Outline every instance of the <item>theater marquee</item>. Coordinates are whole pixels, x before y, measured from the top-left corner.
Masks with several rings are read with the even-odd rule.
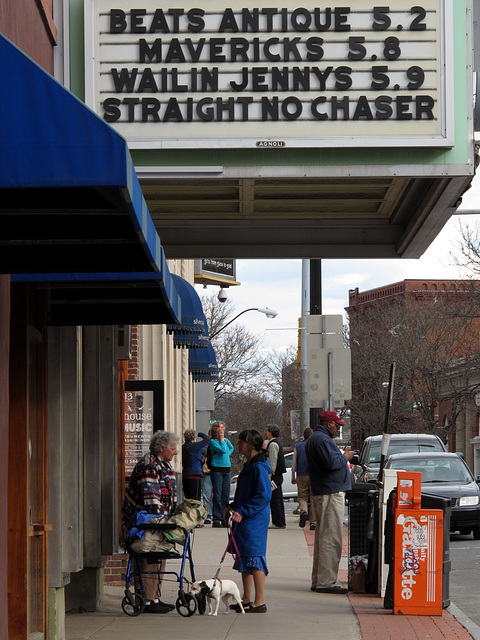
[[[395,0],[383,5],[357,0],[349,6],[321,6],[283,7],[273,0],[241,8],[225,6],[218,0],[185,1],[171,7],[154,0],[86,0],[86,103],[127,138],[131,148],[213,148],[284,147],[413,146],[453,146],[452,51],[452,0],[422,0],[420,4]]]

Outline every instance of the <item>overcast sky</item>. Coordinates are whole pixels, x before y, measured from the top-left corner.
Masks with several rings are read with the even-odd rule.
[[[296,329],[301,312],[302,260],[237,260],[236,278],[242,285],[229,288],[228,293],[236,308],[236,313],[252,307],[269,307],[278,311],[278,316],[272,320],[257,312],[252,311],[242,315],[238,321],[252,331],[261,335],[264,349],[283,349],[298,342]],[[430,279],[445,278],[454,279],[459,277],[458,270],[452,264],[450,253],[459,243],[458,216],[453,216],[422,258],[415,260],[322,260],[322,296],[323,314],[343,314],[348,302],[348,291],[357,287],[362,291],[408,279]],[[460,218],[472,224],[480,223],[480,180],[475,178],[476,184],[464,195],[461,210],[478,211],[476,215],[464,215]],[[197,284],[197,291],[201,296],[204,291]]]

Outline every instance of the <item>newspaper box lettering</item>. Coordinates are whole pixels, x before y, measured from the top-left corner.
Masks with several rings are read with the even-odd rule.
[[[418,517],[411,515],[399,514],[397,524],[402,526],[402,562],[401,579],[402,591],[401,595],[404,600],[410,600],[413,595],[413,590],[417,582],[417,578],[421,573],[421,567],[425,563],[427,555],[428,539],[427,517],[423,516]]]

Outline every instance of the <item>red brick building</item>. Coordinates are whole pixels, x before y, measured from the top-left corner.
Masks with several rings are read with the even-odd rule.
[[[479,411],[475,399],[479,400],[477,389],[480,379],[476,374],[476,367],[468,375],[468,385],[465,381],[465,366],[471,366],[472,358],[480,354],[480,321],[478,311],[477,293],[480,286],[479,281],[445,280],[406,280],[363,292],[357,288],[349,292],[349,305],[346,309],[350,319],[350,337],[353,354],[360,334],[365,330],[372,335],[381,330],[379,324],[380,313],[388,309],[399,309],[410,302],[433,305],[441,301],[447,304],[452,316],[448,322],[454,322],[453,313],[457,314],[461,328],[457,333],[450,331],[448,368],[441,369],[439,387],[439,400],[433,409],[439,432],[448,442],[449,450],[464,452],[466,461],[475,473],[475,448],[472,439],[479,435]],[[442,401],[442,394],[447,395],[447,382],[450,387],[457,385],[460,394],[462,384],[473,392],[462,401],[461,410],[454,408],[455,403],[450,400]],[[411,411],[411,419],[406,419],[404,431],[425,430],[420,412]],[[354,360],[352,375],[353,381],[353,403],[360,400],[361,391],[356,378],[359,374]],[[389,329],[391,336],[382,335],[386,350],[395,333],[395,326]],[[430,324],[429,334],[440,334],[443,328]],[[372,380],[372,385],[386,385],[385,381]],[[393,394],[400,393],[401,384],[396,383]],[[404,397],[401,401],[413,403],[413,399]],[[401,313],[397,316],[391,314],[390,318],[401,318]],[[405,324],[410,316],[405,313]],[[363,429],[362,437],[369,435]]]

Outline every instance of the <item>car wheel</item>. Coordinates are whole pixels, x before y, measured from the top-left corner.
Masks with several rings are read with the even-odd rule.
[[[480,527],[477,527],[473,529],[473,536],[475,540],[480,540]]]

